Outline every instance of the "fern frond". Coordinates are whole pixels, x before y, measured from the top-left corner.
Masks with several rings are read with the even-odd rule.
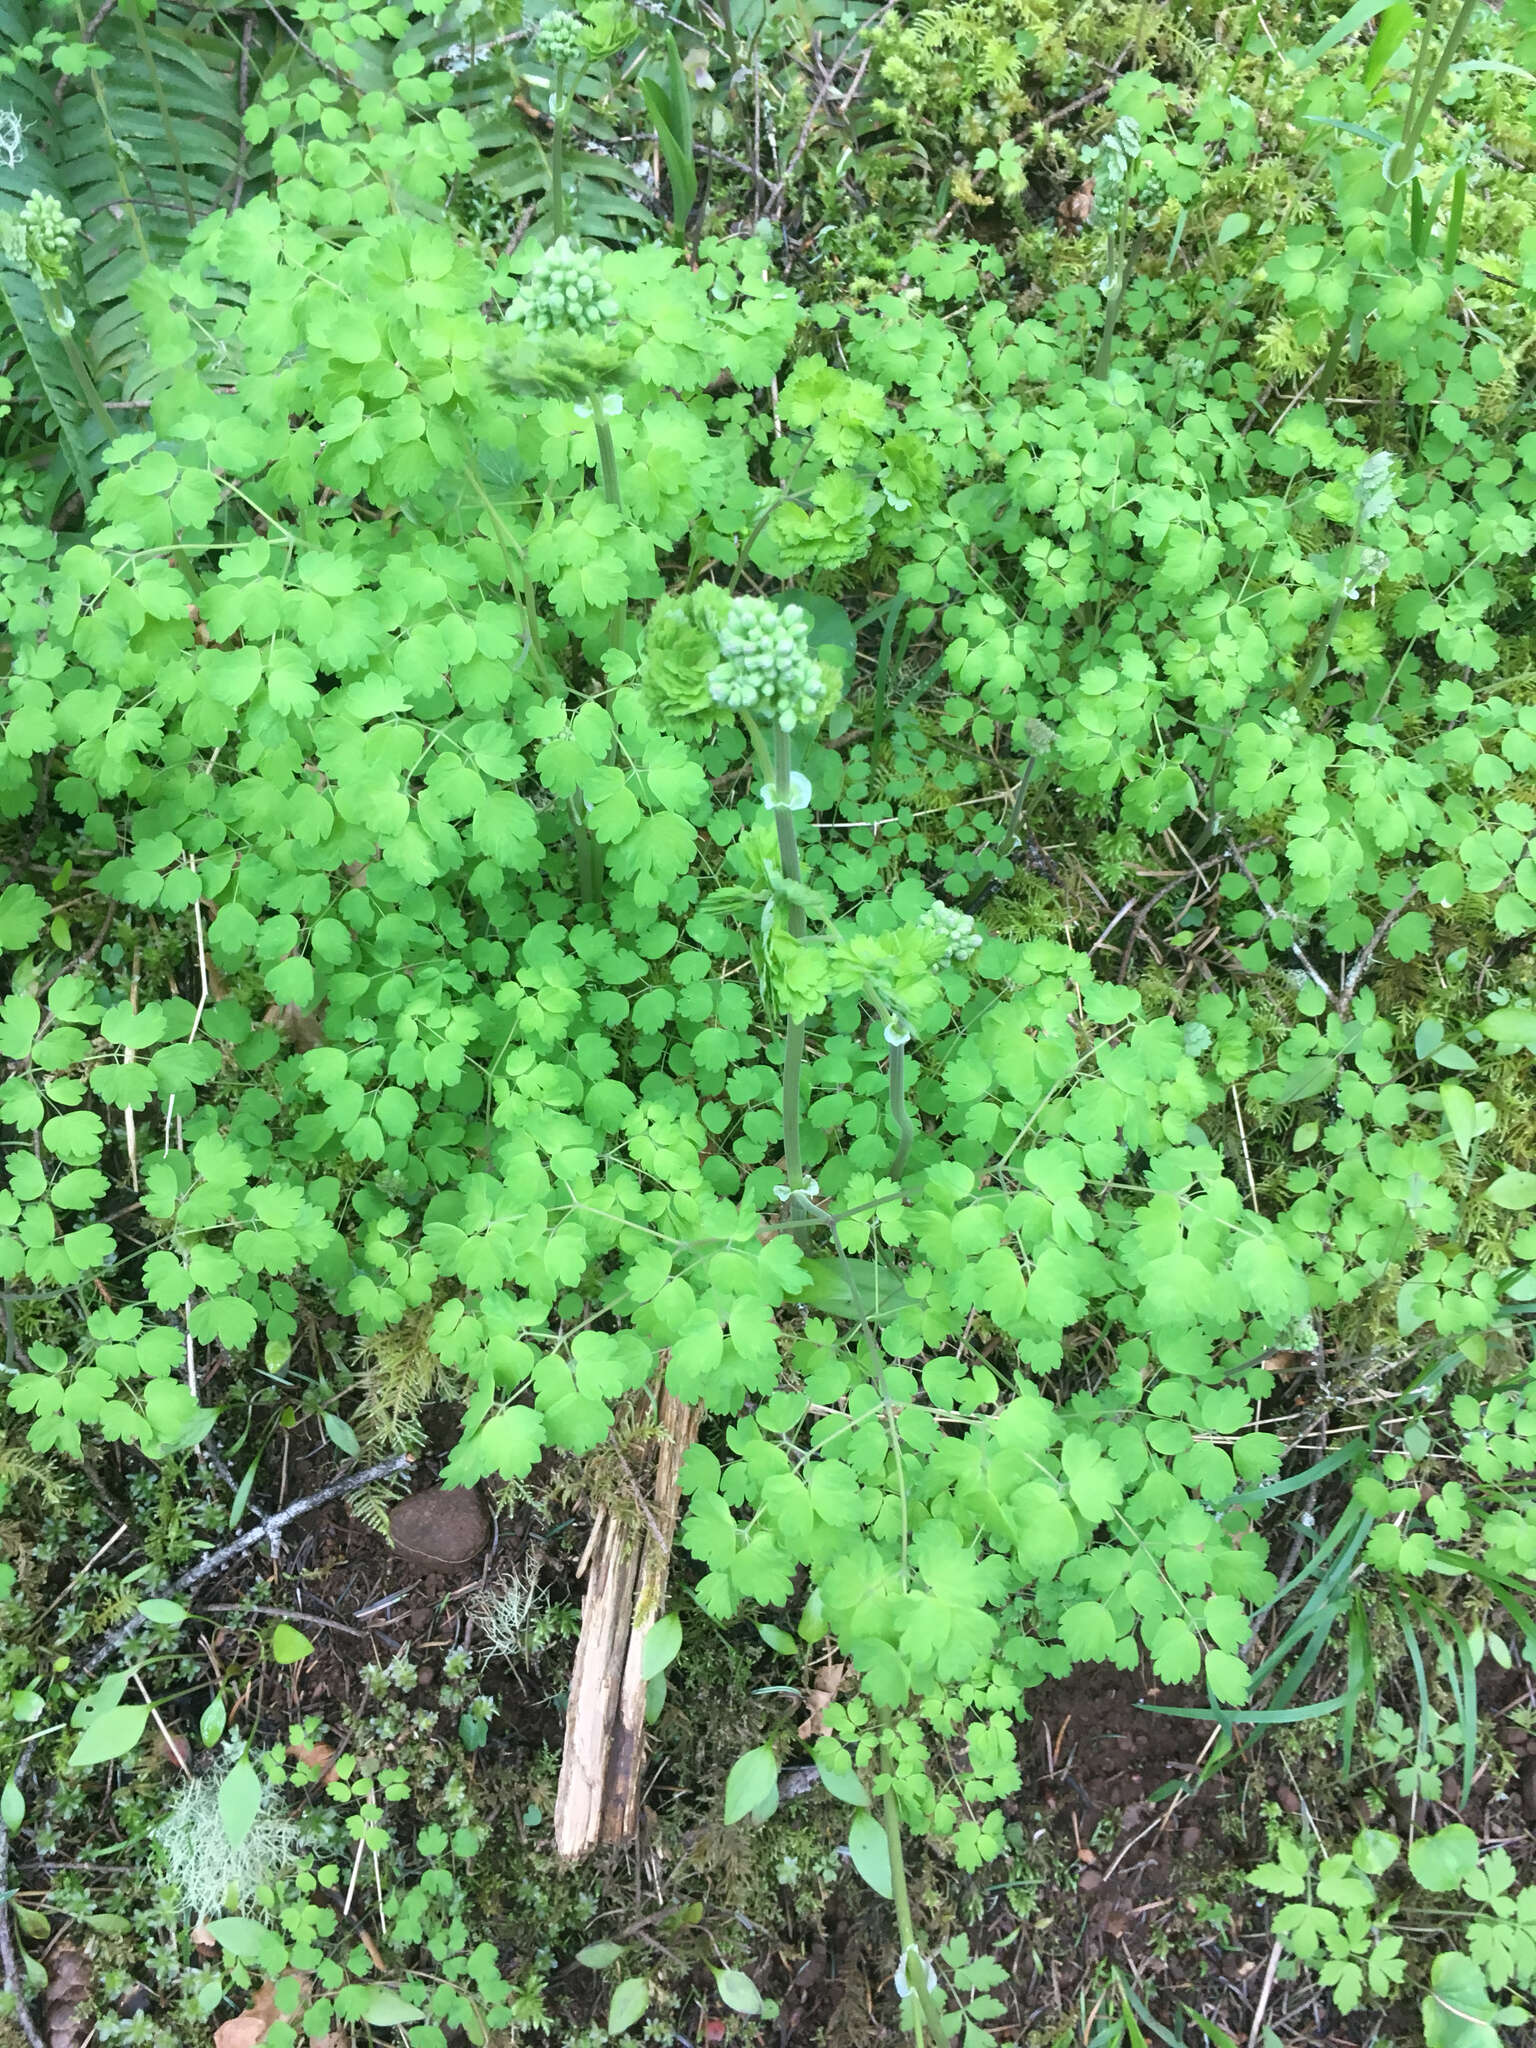
[[[61,1508],[66,1501],[66,1491],[53,1468],[28,1450],[0,1443],[0,1497],[13,1488],[35,1488],[48,1508],[54,1510]]]
[[[348,1504],[350,1516],[377,1535],[387,1540],[389,1532],[389,1513],[400,1493],[400,1489],[393,1489],[382,1482],[357,1489],[349,1498]]]
[[[23,148],[12,163],[0,158],[0,206],[19,206],[35,188],[48,194],[81,223],[80,280],[62,294],[77,324],[66,340],[53,333],[28,278],[9,267],[0,278],[0,347],[23,401],[40,410],[58,436],[80,489],[90,489],[106,430],[87,417],[90,401],[71,355],[76,349],[87,377],[113,397],[142,400],[155,386],[130,288],[149,264],[175,264],[196,221],[232,200],[264,173],[265,163],[250,160],[243,141],[240,86],[241,46],[230,34],[206,29],[207,11],[178,0],[162,0],[150,25],[133,10],[111,13],[95,34],[107,61],[65,81],[61,102],[54,104],[52,73],[18,55],[2,94],[22,122]],[[50,21],[43,0],[0,0],[0,43],[22,53]]]

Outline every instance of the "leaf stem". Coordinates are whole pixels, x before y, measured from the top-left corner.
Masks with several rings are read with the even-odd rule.
[[[902,1854],[901,1833],[894,1795],[888,1788],[882,1795],[882,1811],[889,1857],[892,1885],[892,1898],[902,1950],[902,1963],[907,1982],[916,1998],[918,2012],[914,2017],[914,2035],[920,2045],[922,2040],[922,2025],[925,2020],[939,2048],[943,2048],[949,2037],[943,2015],[928,1984],[928,1964],[917,1944]]]
[[[553,122],[548,161],[550,226],[552,239],[557,239],[565,233],[564,180],[564,142],[570,115],[570,100],[561,98],[562,71],[557,67],[551,93]]]
[[[915,1130],[905,1094],[906,1078],[906,1050],[904,1044],[891,1046],[888,1063],[890,1111],[898,1136],[898,1145],[888,1170],[891,1179],[899,1182],[906,1165],[915,1137]]]
[[[791,1017],[786,1026],[782,1075],[782,1116],[785,1183],[790,1189],[789,1214],[795,1216],[803,1173],[801,1134],[801,1074],[806,1038],[805,1020]],[[802,878],[793,813],[786,802],[775,801],[773,807],[781,869],[787,881],[798,885]],[[776,728],[774,734],[772,796],[787,799],[790,793],[791,763],[791,734]],[[798,941],[806,936],[805,908],[791,900],[787,913],[789,933]]]

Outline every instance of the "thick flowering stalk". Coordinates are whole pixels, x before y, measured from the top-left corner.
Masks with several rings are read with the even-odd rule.
[[[557,337],[578,355],[586,348],[594,349],[619,320],[619,306],[603,273],[602,251],[582,248],[562,234],[541,254],[524,278],[504,317],[534,336]],[[585,796],[578,789],[569,800],[581,901],[595,905],[601,898],[602,856],[587,824]],[[619,512],[623,509],[617,454],[605,401],[591,388],[583,409],[593,422],[604,500]],[[573,15],[547,16],[539,32],[539,53],[557,66],[570,58],[545,51],[546,30],[559,51],[567,51],[572,33],[579,35],[582,27]],[[609,644],[617,647],[622,637],[625,609],[621,602],[610,610],[605,631]]]
[[[885,1016],[883,1034],[888,1051],[889,1110],[898,1141],[888,1172],[892,1180],[900,1181],[915,1139],[915,1128],[906,1096],[907,1072],[906,1050],[911,1038],[910,1026],[900,1014],[891,1014],[882,1001],[881,1008]],[[935,970],[962,963],[973,957],[984,942],[985,934],[965,911],[935,901],[918,918],[917,929],[924,938],[928,955]]]
[[[552,124],[548,164],[550,224],[557,238],[563,233],[565,223],[563,150],[572,114],[572,95],[561,90],[568,71],[578,80],[589,53],[585,27],[577,15],[559,9],[544,17],[535,34],[534,47],[538,58],[550,67],[550,113]]]
[[[888,1060],[889,1106],[899,1142],[888,1171],[889,1177],[899,1183],[915,1138],[915,1130],[906,1097],[906,1049],[911,1033],[902,1019],[894,1018],[885,1024],[883,1033],[889,1051]]]
[[[719,630],[720,658],[706,680],[713,703],[741,714],[769,776],[762,798],[774,817],[781,870],[786,880],[797,887],[802,880],[794,820],[796,811],[809,805],[810,787],[792,768],[792,739],[797,730],[814,727],[827,710],[836,686],[809,646],[809,620],[798,606],[777,607],[760,598],[733,598]],[[782,1077],[782,1113],[786,1195],[791,1215],[807,1216],[801,1141],[801,1075],[806,1035],[805,1020],[790,1018],[786,1027]],[[787,909],[788,931],[795,941],[805,938],[806,917],[803,905],[791,897]],[[773,753],[768,758],[759,728],[764,724],[772,731]]]
[[[578,337],[593,344],[618,322],[620,309],[603,273],[603,254],[599,249],[582,249],[563,234],[537,259],[508,308],[506,318],[538,336]],[[605,398],[589,387],[585,405],[594,427],[605,499],[617,509],[622,509],[617,457]]]

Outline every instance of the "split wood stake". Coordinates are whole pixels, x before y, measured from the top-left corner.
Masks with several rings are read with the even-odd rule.
[[[562,1858],[574,1861],[600,1845],[632,1840],[637,1828],[645,1742],[646,1681],[642,1669],[644,1637],[664,1609],[672,1544],[679,1507],[679,1472],[684,1455],[698,1434],[703,1408],[684,1404],[663,1389],[656,1405],[661,1439],[649,1513],[643,1531],[625,1526],[604,1508],[598,1512],[584,1560],[587,1579],[580,1636],[573,1670],[554,1820],[555,1847]]]

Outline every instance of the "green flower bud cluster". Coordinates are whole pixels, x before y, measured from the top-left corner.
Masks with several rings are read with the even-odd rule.
[[[40,286],[55,284],[67,278],[80,224],[79,220],[66,215],[58,199],[35,189],[17,213],[6,218],[4,224],[4,253],[12,261],[29,269]]]
[[[554,10],[543,18],[535,30],[534,48],[539,60],[555,70],[567,69],[584,62],[589,54],[585,25],[577,15],[565,10]]]
[[[963,911],[935,902],[918,919],[918,929],[941,941],[941,949],[934,963],[939,968],[963,962],[973,956],[984,943],[984,935],[973,918]]]
[[[602,274],[602,253],[595,249],[580,249],[567,237],[561,236],[539,258],[525,278],[505,317],[533,332],[574,331],[578,333],[594,333],[619,319],[619,307]]]
[[[784,732],[815,724],[828,706],[831,690],[828,674],[809,648],[809,618],[794,604],[781,609],[758,597],[732,600],[719,633],[720,660],[707,678],[710,697],[722,708],[754,712]]]

